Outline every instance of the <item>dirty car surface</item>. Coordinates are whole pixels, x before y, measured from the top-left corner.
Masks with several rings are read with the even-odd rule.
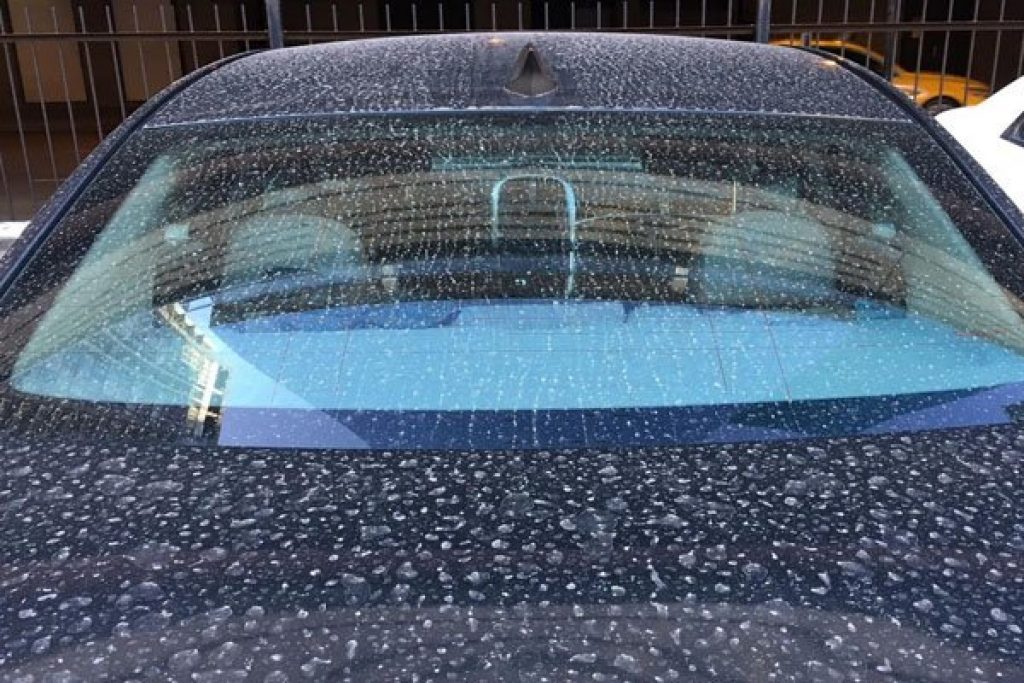
[[[517,34],[402,39],[302,48],[245,57],[212,70],[153,105],[71,181],[13,249],[0,322],[0,680],[697,681],[1011,681],[1024,679],[1023,508],[1024,311],[1019,218],[894,97],[822,57],[778,48],[652,37]]]

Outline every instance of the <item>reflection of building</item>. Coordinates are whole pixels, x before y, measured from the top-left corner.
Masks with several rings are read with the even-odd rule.
[[[220,366],[214,355],[212,345],[189,316],[183,305],[177,303],[172,305],[162,307],[156,312],[168,326],[180,335],[183,341],[183,351],[182,360],[191,372],[192,380],[188,395],[187,419],[189,432],[194,436],[202,436],[219,422],[221,400],[226,382],[226,370]]]

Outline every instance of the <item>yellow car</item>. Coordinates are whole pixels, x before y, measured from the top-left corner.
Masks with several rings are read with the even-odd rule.
[[[991,93],[989,84],[962,76],[929,71],[914,72],[894,64],[892,82],[894,86],[932,114],[967,105],[975,105],[986,99]],[[869,69],[879,75],[884,75],[884,56],[856,43],[840,40],[812,40],[810,46],[837,56],[843,57]],[[775,40],[774,45],[801,45],[800,40]]]

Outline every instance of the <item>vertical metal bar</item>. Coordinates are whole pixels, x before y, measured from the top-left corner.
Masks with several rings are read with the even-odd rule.
[[[951,33],[948,27],[948,24],[952,23],[953,17],[954,2],[950,2],[947,16],[947,29],[945,32],[944,43],[939,82],[939,92],[938,97],[941,98],[944,96],[944,87],[948,64],[948,56]]]
[[[846,45],[849,38],[849,33],[845,31],[842,35],[842,40],[840,49],[841,57],[845,59],[846,57]],[[849,23],[849,0],[844,0],[843,11],[843,17],[842,21],[845,26]]]
[[[365,32],[365,16],[363,3],[359,3],[358,7],[359,21],[360,32]]]
[[[30,203],[34,208],[36,202],[31,169],[25,132],[16,90],[15,79],[12,65],[14,60],[11,54],[10,43],[5,42],[3,46],[6,68],[11,95],[11,100],[15,117],[15,123],[18,134],[29,192]],[[4,25],[3,12],[0,12],[0,33],[7,33]]]
[[[437,6],[438,14],[438,25],[440,31],[444,31],[444,12],[443,3],[438,2]]]
[[[820,41],[821,37],[821,33],[820,28],[823,23],[823,0],[818,0],[817,17],[816,24],[819,30],[814,34],[816,38],[814,42],[815,46]],[[889,0],[887,1],[891,2],[894,0]]]
[[[707,12],[707,0],[701,0],[701,27],[703,28],[707,26],[706,18]]]
[[[248,25],[246,9],[246,6],[243,2],[240,6],[240,17],[242,29],[248,35]],[[244,41],[245,51],[251,51],[251,41],[247,36]]]
[[[654,28],[655,17],[654,0],[649,0],[648,15],[648,26],[651,30]]]
[[[622,10],[622,28],[624,29],[628,28],[628,21],[629,9],[628,0],[622,0],[623,5]]]
[[[891,81],[893,76],[897,46],[897,39],[898,35],[896,31],[889,31],[886,35],[886,47],[883,64],[884,76],[887,80]],[[899,21],[900,13],[900,0],[888,0],[887,5],[887,22],[893,24]]]
[[[411,3],[411,9],[412,29],[413,33],[418,31],[418,7],[415,1]]]
[[[517,3],[518,23],[518,28],[521,32],[524,27],[523,5],[521,1]]]
[[[8,218],[15,219],[12,195],[8,182],[2,151],[0,151],[0,185],[2,185],[4,195],[6,199],[7,211]]]
[[[213,5],[215,25],[215,31],[219,34],[222,30],[218,3],[214,1]],[[224,45],[222,40],[218,39],[217,41],[219,57],[221,59],[225,58]]]
[[[63,48],[59,43],[57,47],[58,63],[60,71],[62,87],[65,100],[74,155],[76,166],[81,162],[81,157],[73,109],[70,97],[70,92],[67,79],[66,67],[63,54]],[[54,33],[59,33],[60,29],[55,6],[51,5],[50,7]]]
[[[281,16],[280,4],[280,0],[264,0],[267,20],[267,29],[269,48],[280,48],[284,46],[283,28]]]
[[[545,0],[543,7],[544,15],[544,26],[545,30],[550,30],[549,11],[549,3]]]
[[[964,84],[962,105],[967,105],[969,93],[969,80],[972,76],[972,71],[977,31],[973,28],[970,32],[968,58]],[[972,22],[976,24],[979,18],[979,14],[980,0],[975,0]]]
[[[681,13],[680,0],[675,0],[675,28],[679,28],[681,20]]]
[[[997,77],[998,67],[1002,38],[1002,30],[997,30],[994,48],[989,87],[991,92],[995,92]],[[1005,18],[1005,14],[1006,0],[1001,0],[999,15],[999,23],[1003,22]]]
[[[726,27],[727,29],[732,27],[733,11],[733,0],[728,0],[727,5]],[[733,38],[731,31],[726,31],[726,40],[732,40]]]
[[[392,29],[391,12],[390,3],[386,1],[385,6],[385,28],[387,33],[391,33]]]
[[[796,25],[797,15],[798,0],[792,0],[790,21],[791,25]],[[789,39],[791,46],[794,42],[795,38],[795,34],[791,32],[789,36]]]
[[[98,103],[95,84],[95,76],[92,63],[91,54],[91,45],[88,41],[83,46],[83,51],[85,56],[88,79],[89,79],[90,92],[95,120],[98,141],[102,141],[104,137],[104,133]],[[86,24],[83,5],[78,6],[80,24],[83,35],[87,33]]]
[[[596,27],[599,31],[602,27],[602,4],[601,0],[597,0],[596,7]]]
[[[55,153],[50,129],[45,97],[42,89],[41,78],[34,41],[29,42],[31,60],[36,81],[36,86],[47,145],[52,173],[52,180],[56,181],[59,176],[57,169]],[[24,7],[25,13],[26,26],[27,32],[31,34],[33,31],[29,9],[27,5]]]
[[[465,31],[472,31],[472,26],[471,7],[469,2],[464,3],[464,9]]]
[[[922,30],[918,43],[918,47],[916,59],[913,91],[912,98],[917,103],[919,88],[923,54],[924,41],[927,33]],[[928,4],[930,0],[923,0],[922,17],[922,21],[927,23]]]
[[[876,0],[871,0],[869,7],[869,18],[868,20],[871,24],[875,23],[876,9]],[[872,45],[874,37],[874,31],[869,31],[868,33],[867,46],[868,50],[872,52]]]
[[[1017,78],[1024,76],[1024,33],[1022,33],[1020,46],[1019,51],[1017,68],[1016,73]]]
[[[305,12],[306,28],[307,34],[312,32],[312,23],[311,10],[310,3],[307,1],[305,4]],[[313,42],[311,37],[307,39],[307,44],[312,46]],[[219,32],[219,26],[218,29]]]
[[[497,31],[496,12],[496,3],[492,2],[490,7],[491,11],[491,31]]]
[[[770,41],[771,27],[771,0],[758,0],[756,22],[755,38],[757,43],[767,43]]]
[[[110,42],[110,47],[111,55],[114,67],[115,80],[121,117],[122,122],[127,118],[127,113],[125,103],[126,101],[120,63],[119,52],[117,49],[116,42],[112,39]],[[112,35],[115,33],[110,4],[105,4],[105,16],[108,32]]]
[[[199,69],[199,64],[197,50],[197,42],[194,37],[190,42],[192,61],[192,69]],[[192,9],[190,3],[186,3],[186,15],[189,35],[194,35],[194,25]]]
[[[168,83],[175,81],[175,76],[170,49],[170,41],[165,34],[163,41],[167,69]],[[161,29],[164,34],[168,33],[168,29],[164,9],[162,1],[158,6]]]
[[[136,41],[136,45],[140,64],[140,73],[142,78],[144,95],[147,101],[151,95],[145,65],[145,60],[142,41]],[[134,28],[135,33],[139,33],[140,29],[137,10],[137,5],[133,1],[132,9]]]
[[[570,29],[575,31],[576,27],[576,5],[575,0],[570,1]]]

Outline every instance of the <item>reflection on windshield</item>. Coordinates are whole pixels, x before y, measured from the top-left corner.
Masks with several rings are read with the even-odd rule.
[[[643,421],[676,421],[689,409],[927,396],[926,402],[957,400],[966,392],[1024,381],[1024,334],[1019,301],[996,283],[937,201],[896,150],[869,139],[693,122],[632,122],[582,117],[559,122],[445,118],[390,125],[366,120],[325,134],[284,127],[207,146],[173,146],[146,166],[18,358],[12,382],[19,392],[87,401],[187,407],[191,434],[230,441],[262,419],[243,411],[277,411],[278,418],[316,412],[352,446],[368,443],[363,415],[390,425],[432,422],[447,429],[491,415],[491,430],[530,414],[567,418],[555,431],[592,433],[599,412],[641,411]],[[544,446],[548,441],[518,437],[512,443]],[[882,410],[883,423],[901,411]],[[682,438],[672,426],[662,438]]]

